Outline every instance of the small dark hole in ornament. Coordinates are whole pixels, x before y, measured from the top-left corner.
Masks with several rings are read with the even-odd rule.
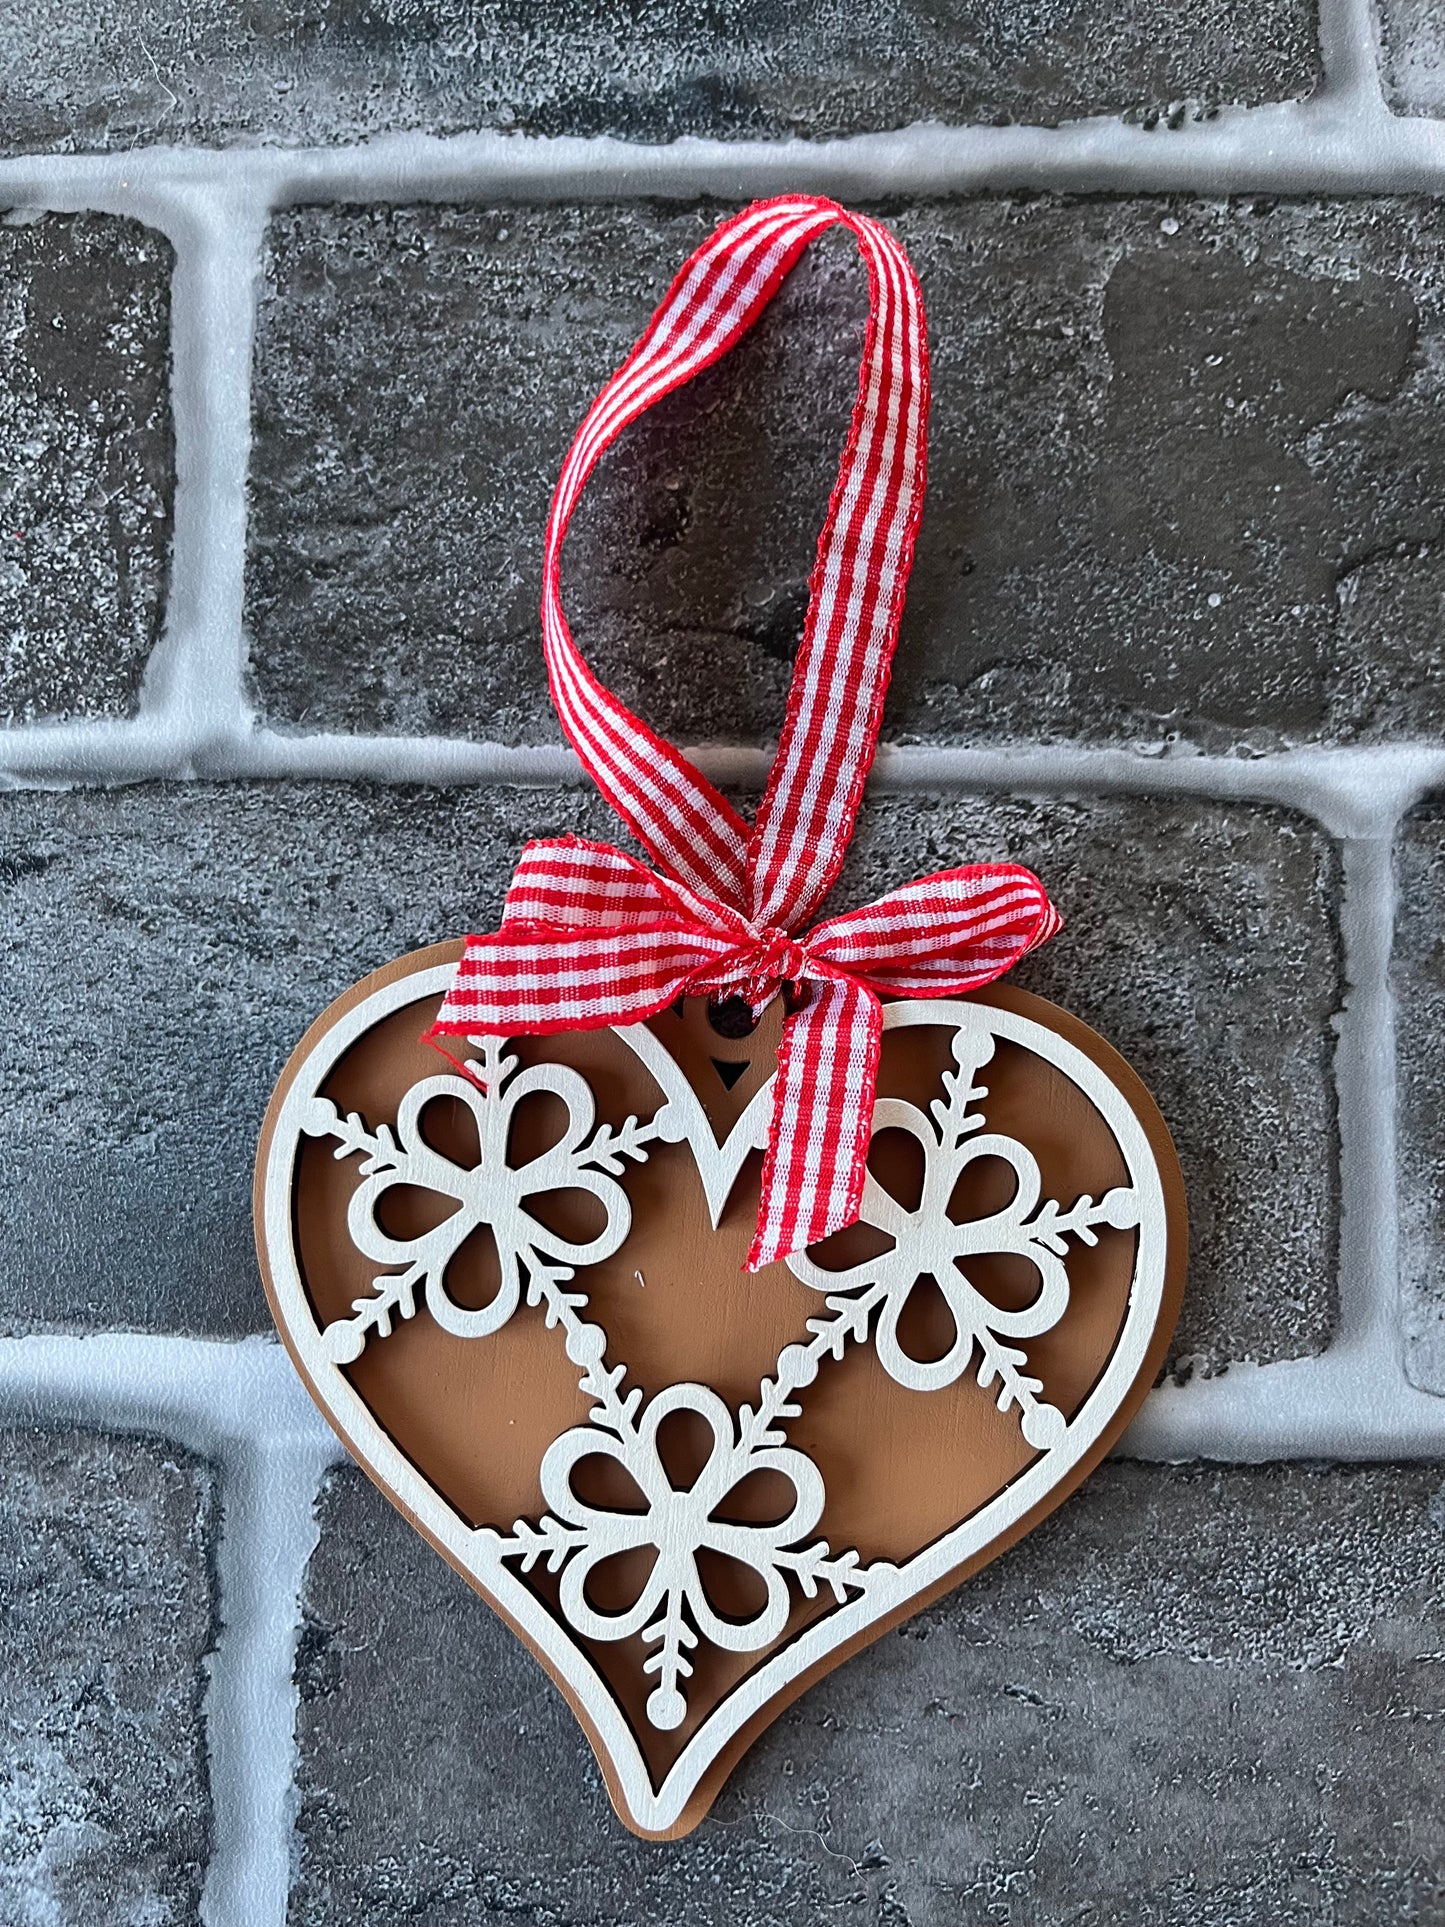
[[[726,1523],[780,1524],[792,1512],[796,1499],[794,1486],[782,1473],[766,1468],[753,1471],[736,1483],[713,1510],[712,1517]]]
[[[732,1090],[750,1067],[748,1060],[732,1061],[712,1058],[711,1062],[726,1090]]]
[[[714,1449],[714,1435],[711,1427],[700,1413],[686,1409],[680,1409],[666,1414],[658,1428],[656,1438],[658,1454],[671,1485],[678,1491],[691,1490]]]
[[[955,1320],[935,1280],[926,1274],[917,1280],[909,1294],[899,1319],[897,1328],[899,1344],[906,1355],[921,1364],[935,1363],[949,1352],[958,1336]]]
[[[441,1156],[465,1169],[473,1168],[480,1158],[480,1143],[476,1119],[468,1105],[456,1097],[440,1095],[425,1103],[417,1117],[417,1128],[422,1141]]]
[[[972,1160],[963,1167],[951,1193],[947,1209],[949,1217],[956,1223],[968,1223],[1006,1209],[1012,1201],[1018,1189],[1018,1175],[1008,1159],[996,1156],[983,1156]]]
[[[755,1570],[724,1553],[705,1547],[696,1554],[697,1572],[709,1604],[720,1619],[733,1623],[741,1623],[755,1617],[767,1603],[767,1583]]]
[[[598,1561],[588,1574],[583,1590],[588,1603],[596,1611],[614,1614],[627,1610],[638,1600],[646,1586],[657,1557],[656,1549],[650,1546],[640,1546],[610,1555]]]
[[[709,1024],[717,1035],[735,1041],[748,1037],[756,1030],[758,1021],[746,1000],[740,996],[708,1001],[707,1012]]]
[[[458,1247],[446,1269],[443,1282],[448,1296],[458,1305],[468,1310],[480,1310],[493,1302],[500,1287],[501,1269],[495,1240],[489,1226],[482,1224],[473,1227]]]
[[[648,1502],[630,1474],[617,1460],[607,1453],[595,1451],[587,1454],[574,1463],[569,1478],[570,1489],[579,1501],[596,1510],[619,1512],[640,1515],[648,1511]]]
[[[601,1200],[590,1192],[577,1187],[536,1193],[525,1197],[524,1209],[554,1235],[572,1244],[585,1245],[601,1235],[607,1223],[606,1210]]]
[[[894,1200],[907,1212],[916,1213],[922,1200],[926,1164],[924,1148],[912,1131],[897,1127],[888,1127],[875,1133],[868,1148],[868,1166],[873,1175]]]
[[[405,1241],[418,1238],[435,1229],[452,1216],[459,1207],[458,1201],[421,1186],[406,1184],[397,1184],[389,1187],[378,1196],[373,1215],[378,1227],[386,1237]]]
[[[507,1151],[508,1161],[515,1167],[539,1157],[562,1141],[567,1130],[568,1110],[562,1099],[551,1091],[535,1091],[521,1098],[511,1114]]]

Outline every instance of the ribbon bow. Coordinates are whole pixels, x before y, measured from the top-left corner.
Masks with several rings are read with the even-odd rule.
[[[924,495],[928,370],[921,292],[906,254],[884,226],[821,198],[800,196],[758,203],[721,226],[684,266],[633,352],[591,406],[564,463],[547,520],[541,620],[550,687],[565,733],[599,787],[659,866],[658,872],[610,845],[571,838],[531,842],[522,853],[496,933],[470,936],[433,1034],[539,1034],[639,1022],[685,994],[744,997],[755,1013],[783,988],[791,998],[779,1050],[758,1225],[746,1266],[755,1271],[856,1220],[861,1206],[882,1030],[881,997],[952,997],[986,985],[1061,926],[1038,878],[1018,865],[979,865],[937,872],[850,912],[808,926],[839,873],[873,755]],[[637,718],[597,680],[574,643],[561,606],[560,549],[583,486],[604,451],[640,413],[724,354],[748,330],[811,239],[836,222],[853,231],[869,273],[870,306],[857,399],[812,578],[810,601],[775,763],[751,826],[682,753]]]

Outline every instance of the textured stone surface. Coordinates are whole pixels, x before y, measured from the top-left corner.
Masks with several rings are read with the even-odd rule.
[[[1445,296],[1433,203],[1369,199],[1333,206],[1279,201],[1073,200],[1037,196],[883,208],[915,255],[930,306],[935,377],[930,496],[886,727],[897,738],[1112,741],[1216,750],[1439,733],[1444,726],[1445,445],[1436,431],[1445,354]],[[297,209],[279,216],[271,235],[258,350],[249,621],[263,707],[282,726],[465,731],[512,740],[552,738],[535,619],[541,531],[556,466],[589,399],[631,343],[674,270],[720,209],[617,208]],[[741,350],[629,432],[582,506],[568,555],[569,608],[601,672],[659,725],[693,740],[764,738],[776,727],[816,538],[852,394],[863,301],[857,268],[837,235],[823,243]]]
[[[795,133],[814,138],[928,120],[1043,119],[1125,110],[1151,117],[1309,93],[1319,76],[1314,11],[1301,0],[1207,0],[1185,13],[1161,0],[1048,0],[1024,11],[997,0],[976,6],[893,0],[862,12],[842,0],[800,10],[769,0],[733,0],[702,10],[671,0],[639,8],[614,0],[583,8],[557,0],[251,0],[159,0],[36,0],[0,27],[0,140],[9,146],[77,149],[147,142],[325,141],[417,128],[443,133],[482,127],[665,140],[684,134],[761,137]]]
[[[1445,25],[1431,0],[1382,0],[1377,12],[1380,26],[1382,75],[1391,106],[1396,112],[1435,116],[1445,112]]]
[[[1398,1154],[1401,1282],[1406,1335],[1406,1365],[1413,1383],[1445,1395],[1445,1237],[1441,1223],[1441,1200],[1445,1190],[1445,1139],[1439,1094],[1445,1085],[1445,951],[1440,906],[1445,897],[1445,801],[1436,797],[1405,824],[1396,860],[1400,910],[1393,970],[1398,1017]]]
[[[5,1432],[0,1457],[0,1917],[11,1927],[71,1927],[71,1923],[116,1923],[116,1927],[193,1927],[211,1836],[205,1746],[201,1730],[202,1664],[213,1634],[209,1549],[212,1508],[210,1471],[161,1442],[64,1431]]]
[[[6,798],[0,805],[4,913],[21,959],[21,1005],[52,1013],[42,1053],[28,1028],[12,1030],[0,1053],[13,1119],[0,1226],[18,1257],[0,1294],[3,1327],[100,1324],[230,1331],[268,1325],[251,1249],[250,1170],[256,1133],[273,1080],[309,1021],[357,977],[400,952],[494,920],[513,858],[527,835],[574,831],[611,836],[615,819],[585,792],[457,792],[298,785],[162,788]],[[944,804],[910,799],[870,807],[842,893],[850,903],[933,867],[1005,855],[1037,865],[1070,918],[1069,931],[1018,979],[1071,1005],[1138,1065],[1177,1135],[1192,1190],[1194,1261],[1177,1354],[1212,1369],[1234,1358],[1295,1356],[1318,1349],[1332,1326],[1336,1181],[1328,1022],[1337,1000],[1329,850],[1296,820],[1276,812],[1141,802]],[[79,957],[80,986],[61,1000],[55,986]]]
[[[614,240],[615,209],[294,210],[274,224],[257,357],[248,614],[257,687],[271,717],[301,726],[465,732],[518,741],[557,736],[542,672],[537,613],[542,528],[559,460],[592,395],[629,347],[681,258],[708,233],[717,211],[626,210]],[[602,673],[654,718],[696,734],[758,734],[780,714],[816,539],[856,381],[854,333],[866,307],[845,247],[825,242],[825,272],[794,279],[772,320],[800,324],[797,342],[769,324],[728,364],[663,405],[608,459],[574,528],[567,577],[574,621]],[[847,315],[848,347],[835,355],[836,316]]]
[[[251,1243],[250,1189],[256,1137],[274,1079],[311,1020],[357,978],[398,954],[496,918],[514,855],[531,832],[606,831],[605,811],[587,795],[354,788],[190,785],[0,799],[0,903],[16,944],[21,1007],[48,1012],[42,1049],[31,1026],[11,1026],[0,1049],[0,1069],[13,1119],[0,1189],[0,1231],[25,1257],[0,1288],[0,1328],[109,1325],[228,1332],[270,1328]]]
[[[1445,1712],[1444,1629],[1438,1575],[1445,1548],[1445,1496],[1440,1468],[1148,1468],[1112,1464],[1001,1562],[812,1689],[746,1756],[702,1829],[681,1844],[638,1843],[611,1816],[596,1770],[561,1699],[489,1611],[355,1472],[338,1475],[323,1504],[300,1653],[301,1857],[291,1927],[580,1923],[593,1927],[808,1927],[831,1917],[910,1927],[1127,1922],[1133,1927],[1422,1927],[1445,1913],[1445,1853],[1437,1738]]]
[[[159,629],[168,564],[173,462],[169,399],[169,286],[173,255],[165,238],[132,222],[100,216],[35,216],[21,211],[0,222],[0,723],[39,717],[127,713]]]
[[[1275,810],[1141,800],[945,802],[894,798],[868,808],[837,894],[850,905],[921,873],[970,861],[1014,859],[1037,869],[1066,918],[1065,932],[1016,970],[1012,980],[1060,1003],[1102,1032],[1144,1078],[1174,1135],[1188,1188],[1191,1228],[1190,1274],[1172,1355],[1176,1369],[1218,1370],[1232,1359],[1275,1359],[1317,1352],[1326,1344],[1334,1323],[1338,1194],[1337,1134],[1330,1062],[1341,985],[1333,914],[1338,869],[1332,848],[1302,820]]]

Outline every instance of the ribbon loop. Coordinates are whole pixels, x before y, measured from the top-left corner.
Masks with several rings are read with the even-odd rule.
[[[805,931],[837,879],[873,758],[923,503],[928,399],[927,347],[921,291],[905,252],[884,226],[819,197],[791,196],[756,204],[722,225],[683,267],[635,348],[589,409],[564,462],[549,515],[543,565],[542,631],[551,693],[566,735],[598,786],[659,866],[658,872],[611,846],[572,838],[532,842],[522,854],[497,932],[470,937],[433,1034],[535,1034],[640,1022],[683,995],[744,996],[757,1011],[786,985],[798,993],[783,1029],[757,1231],[747,1266],[754,1271],[854,1221],[861,1204],[882,1030],[881,997],[959,995],[992,981],[1061,923],[1037,877],[1011,864],[945,870]],[[751,828],[679,749],[655,733],[598,681],[575,644],[561,606],[560,551],[581,491],[604,451],[639,414],[726,353],[756,320],[810,240],[836,223],[853,232],[869,276],[870,306],[856,402],[811,581],[809,605],[775,762]]]
[[[906,254],[885,227],[821,197],[791,196],[756,204],[722,225],[682,268],[633,351],[588,410],[564,461],[549,513],[543,563],[542,634],[552,698],[568,740],[608,800],[664,871],[763,924],[794,928],[821,904],[843,858],[874,751],[924,495],[928,393],[927,347],[921,292]],[[811,580],[810,600],[776,760],[752,830],[680,750],[650,729],[594,677],[573,638],[562,607],[560,562],[565,535],[587,479],[608,447],[647,409],[727,353],[752,326],[811,240],[838,222],[853,231],[869,275],[870,304],[858,393]]]

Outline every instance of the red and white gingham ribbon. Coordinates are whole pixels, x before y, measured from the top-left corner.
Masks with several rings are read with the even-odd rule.
[[[929,364],[921,294],[907,255],[884,226],[819,197],[791,196],[756,204],[722,225],[685,264],[634,350],[588,411],[562,467],[546,529],[541,622],[551,693],[567,736],[599,787],[661,869],[661,875],[611,846],[571,838],[530,843],[522,853],[497,933],[469,937],[434,1034],[538,1034],[642,1021],[684,994],[741,995],[757,1010],[786,986],[793,1002],[781,1039],[757,1233],[747,1263],[754,1271],[856,1220],[861,1204],[882,1027],[881,997],[956,996],[992,981],[1061,925],[1037,877],[1015,865],[972,866],[932,874],[865,907],[805,928],[825,899],[844,859],[877,737],[924,495]],[[811,582],[811,596],[776,760],[751,827],[682,753],[635,716],[593,675],[574,642],[560,603],[560,554],[582,488],[605,450],[642,412],[726,353],[752,325],[811,239],[837,222],[853,232],[869,273],[870,303],[858,395]]]

